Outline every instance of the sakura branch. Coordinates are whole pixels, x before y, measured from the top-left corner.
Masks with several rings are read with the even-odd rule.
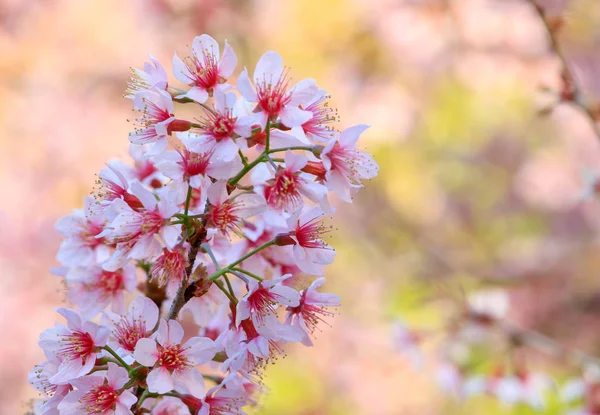
[[[85,198],[84,206],[56,222],[64,239],[56,256],[61,265],[53,273],[65,278],[73,308],[57,309],[67,322],[43,331],[39,343],[48,359],[30,371],[29,381],[43,395],[36,403],[35,413],[68,415],[75,414],[243,414],[261,392],[263,367],[281,353],[287,343],[299,342],[311,347],[313,331],[341,303],[337,295],[320,293],[326,266],[334,260],[335,252],[321,237],[332,229],[324,224],[325,215],[333,213],[329,200],[332,193],[347,202],[362,186],[362,181],[377,176],[378,165],[355,145],[367,126],[361,125],[338,131],[324,91],[310,78],[292,85],[289,72],[278,53],[267,51],[258,61],[252,79],[246,69],[237,77],[237,86],[229,83],[238,61],[233,48],[225,42],[222,54],[217,40],[205,34],[195,38],[186,58],[173,57],[174,77],[183,85],[173,86],[163,66],[154,58],[141,69],[134,69],[125,95],[138,113],[129,137],[132,162],[110,161],[100,173],[92,196]],[[190,105],[197,115],[190,121],[175,115],[180,105]],[[197,325],[187,333],[177,320],[184,313],[190,314]]]
[[[560,100],[564,102],[569,102],[578,107],[588,120],[596,137],[600,142],[600,126],[598,123],[598,113],[586,101],[576,78],[571,70],[567,59],[562,52],[557,35],[562,24],[562,18],[558,17],[553,20],[548,17],[545,10],[538,2],[538,0],[528,0],[534,8],[541,23],[545,29],[548,36],[550,49],[560,61],[561,65],[561,79],[563,84],[560,93]]]

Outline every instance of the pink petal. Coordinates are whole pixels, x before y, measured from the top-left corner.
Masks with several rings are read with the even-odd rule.
[[[293,153],[293,152],[289,150],[285,152],[284,158],[286,169],[292,172],[297,172],[307,165],[308,160],[305,156],[298,154]]]
[[[185,371],[173,373],[173,377],[174,389],[179,392],[186,394],[188,393],[198,398],[203,398],[205,395],[205,386],[203,377],[197,369],[193,368]]]
[[[354,146],[358,140],[360,136],[365,130],[369,128],[369,126],[364,124],[360,124],[348,128],[341,132],[339,140],[343,146]]]
[[[312,112],[303,110],[297,107],[288,105],[282,110],[281,110],[279,114],[281,118],[282,123],[288,127],[292,128],[297,126],[301,126],[312,118],[313,116]]]
[[[209,35],[203,34],[195,37],[192,43],[192,50],[196,56],[200,58],[204,55],[212,55],[215,59],[215,61],[218,61],[220,56],[220,50],[218,42],[213,38]],[[201,58],[200,60],[201,64],[203,61]]]
[[[170,372],[165,368],[159,367],[152,370],[148,375],[146,379],[148,386],[148,391],[156,393],[166,393],[171,391],[174,387],[172,376]]]
[[[264,82],[275,84],[279,81],[283,71],[283,62],[281,56],[277,52],[269,51],[262,55],[257,64],[254,74],[254,80],[256,84]]]
[[[193,78],[192,75],[183,61],[182,61],[175,52],[172,63],[174,76],[181,82],[186,84],[190,84]]]
[[[314,79],[305,79],[300,81],[292,88],[291,93],[291,100],[289,103],[290,106],[306,105],[312,100],[319,91],[319,90]]]
[[[237,64],[237,57],[232,47],[225,41],[224,51],[220,62],[219,63],[219,74],[225,78],[227,78],[231,76]]]
[[[158,353],[156,344],[155,340],[147,338],[143,338],[137,341],[133,355],[136,361],[142,365],[148,367],[152,367],[156,362],[158,358]]]
[[[127,370],[121,367],[114,363],[110,362],[109,361],[107,375],[108,385],[115,389],[121,389],[129,380],[129,376]]]
[[[197,365],[205,363],[211,360],[217,352],[214,342],[210,338],[204,337],[193,337],[188,340],[183,347],[187,348],[186,353],[192,364]]]
[[[237,86],[239,91],[246,100],[250,102],[255,102],[258,100],[256,91],[254,87],[251,83],[248,74],[247,69],[244,69],[238,78]]]
[[[185,94],[186,96],[187,97],[201,104],[206,102],[208,100],[209,96],[208,92],[204,88],[196,86],[194,86]]]
[[[165,320],[161,320],[157,334],[157,341],[161,346],[165,346],[175,344],[179,344],[183,338],[184,334],[184,331],[180,323],[175,320],[169,320],[167,323]]]

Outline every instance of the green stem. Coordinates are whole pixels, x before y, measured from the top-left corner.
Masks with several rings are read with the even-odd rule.
[[[274,152],[279,152],[291,150],[303,150],[310,151],[312,152],[315,148],[311,146],[290,146],[292,147],[288,147],[273,149],[268,151],[269,154],[276,153]]]
[[[270,142],[270,121],[268,118],[267,121],[265,129],[266,138],[265,139],[265,146],[264,153],[268,155],[269,154]]]
[[[235,267],[237,268],[232,268],[233,271],[237,271],[253,278],[259,281],[263,281],[263,278],[262,278],[251,272],[241,268],[239,268]]]
[[[210,280],[214,281],[237,265],[241,263],[245,260],[270,246],[275,245],[275,239],[267,242],[263,244],[236,261],[226,267],[219,270],[209,277]]]
[[[228,274],[224,274],[223,276],[226,282],[228,288],[231,295],[231,296],[235,298],[235,294],[233,290],[233,288],[229,279],[227,275]]]
[[[243,165],[245,166],[249,165],[248,164],[247,158],[244,155],[241,150],[238,150],[238,153],[241,159]]]
[[[214,283],[226,296],[230,301],[232,304],[237,305],[238,302],[236,298],[232,296],[224,286],[222,282],[218,280],[215,280]]]
[[[265,153],[262,153],[259,157],[250,163],[245,166],[239,173],[228,181],[229,186],[235,186],[245,175],[247,173],[260,163],[266,160],[265,157]]]
[[[114,350],[107,345],[106,344],[103,348],[103,349],[110,353],[117,361],[120,365],[126,369],[130,374],[134,369],[125,362]]]
[[[187,218],[189,210],[190,202],[191,202],[192,190],[193,190],[191,186],[188,182],[188,189],[185,204],[184,214],[186,222],[187,222]]]

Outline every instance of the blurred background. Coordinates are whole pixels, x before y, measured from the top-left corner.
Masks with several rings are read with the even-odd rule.
[[[586,178],[600,173],[600,145],[588,121],[577,108],[565,103],[541,114],[539,110],[553,104],[561,87],[559,62],[550,52],[545,30],[530,3],[522,0],[137,0],[0,0],[0,391],[0,414],[20,414],[37,394],[26,382],[27,371],[44,357],[36,342],[41,331],[58,320],[52,308],[65,303],[66,291],[49,272],[61,239],[53,227],[57,218],[81,206],[105,160],[127,156],[131,101],[122,98],[130,66],[141,67],[150,52],[169,70],[174,49],[184,56],[194,36],[205,33],[233,45],[241,64],[253,68],[258,57],[269,48],[280,52],[296,80],[311,76],[330,93],[341,118],[341,128],[360,123],[372,124],[362,143],[381,165],[380,176],[370,182],[352,205],[340,205],[333,244],[339,255],[328,275],[327,291],[341,294],[343,305],[329,327],[323,326],[313,349],[289,349],[287,358],[270,367],[266,382],[271,391],[259,413],[300,415],[525,414],[536,412],[521,406],[509,407],[485,396],[463,401],[444,393],[435,381],[444,330],[466,293],[500,290],[508,296],[508,320],[545,334],[564,344],[600,356],[600,306],[599,203],[585,194]],[[599,0],[540,1],[550,14],[564,17],[559,42],[590,103],[600,98],[600,4]],[[424,363],[417,369],[393,336],[395,320],[433,334],[423,346]],[[523,350],[528,370],[543,371],[560,380],[580,373],[576,367]],[[486,356],[489,365],[502,364],[503,354]],[[565,413],[567,408],[558,406],[541,413]]]

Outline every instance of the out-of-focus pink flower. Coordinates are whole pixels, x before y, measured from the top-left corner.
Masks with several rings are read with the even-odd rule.
[[[72,303],[79,306],[83,316],[91,318],[96,315],[110,304],[113,312],[120,313],[124,312],[125,308],[125,291],[132,292],[136,287],[137,283],[135,267],[131,264],[127,264],[124,268],[113,271],[107,271],[98,266],[85,268],[81,267],[70,269],[66,276],[66,280],[70,287],[69,297]]]
[[[151,55],[149,55],[151,62],[145,62],[143,70],[135,68],[131,68],[131,75],[127,84],[127,88],[125,97],[131,99],[140,91],[149,90],[154,88],[162,90],[166,90],[168,85],[167,73],[161,64]]]

